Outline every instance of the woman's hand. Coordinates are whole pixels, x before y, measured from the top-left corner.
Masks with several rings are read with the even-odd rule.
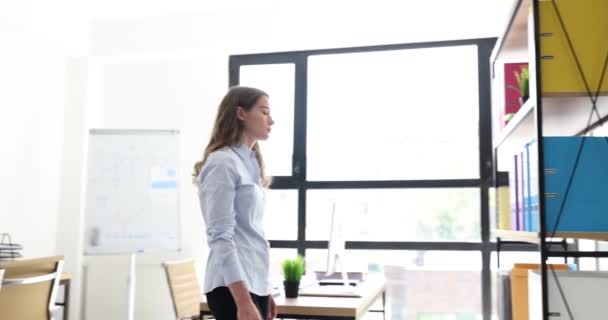
[[[249,303],[246,303],[242,305],[237,305],[237,319],[240,320],[262,320],[261,316],[259,311],[253,302]]]
[[[272,295],[270,295],[269,298],[269,307],[268,320],[272,320],[276,318],[278,313],[278,309],[276,304]]]
[[[237,309],[237,320],[263,320],[258,309],[255,305],[247,288],[244,281],[238,281],[228,285],[228,287],[232,295],[236,305]]]

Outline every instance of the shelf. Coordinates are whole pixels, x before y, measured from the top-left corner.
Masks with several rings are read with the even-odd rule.
[[[495,230],[496,237],[499,237],[504,240],[522,241],[526,242],[535,243],[539,243],[540,241],[539,232],[516,231],[510,230]],[[608,241],[608,232],[556,232],[554,238],[582,239],[589,240],[604,241]]]
[[[518,111],[502,130],[498,134],[496,138],[493,143],[494,148],[499,147],[503,142],[507,140],[511,134],[517,135],[518,131],[530,131],[528,130],[520,130],[524,128],[531,129],[533,128],[533,113],[530,111],[534,110],[535,101],[530,97],[520,108]]]
[[[595,136],[608,136],[608,124],[604,123],[608,120],[608,99],[598,99],[596,106],[602,120],[598,120],[597,115],[593,114],[591,125],[587,127],[592,108],[590,100],[584,97],[542,97],[543,136],[574,136],[581,135],[590,129],[596,132]],[[534,103],[530,102],[534,98],[530,98],[520,109],[511,120],[497,135],[493,140],[493,147],[496,151],[497,171],[508,171],[515,153],[520,152],[524,145],[536,138],[536,124]],[[599,128],[599,124],[603,124],[603,128]]]
[[[509,20],[491,55],[490,61],[494,64],[497,59],[514,58],[528,58],[528,14],[531,3],[531,0],[516,0],[509,14],[510,19]]]

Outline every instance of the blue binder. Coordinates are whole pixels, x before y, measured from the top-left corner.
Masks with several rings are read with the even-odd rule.
[[[544,137],[544,169],[545,195],[546,229],[549,234],[554,231],[587,232],[608,232],[608,141],[603,137]],[[578,150],[584,138],[585,140],[578,166],[567,198],[565,194],[568,182],[573,170]],[[555,229],[560,207],[564,202],[564,209],[556,229]]]

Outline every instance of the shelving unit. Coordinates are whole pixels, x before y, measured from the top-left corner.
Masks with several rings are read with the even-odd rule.
[[[605,40],[597,43],[601,58],[606,54],[605,63],[580,61],[579,56],[588,59],[599,55],[588,53],[594,47],[589,39],[608,39],[608,34],[602,37],[601,32],[608,31],[608,22],[599,15],[580,13],[593,3],[595,12],[608,12],[608,1],[596,0],[569,1],[564,0],[516,0],[510,13],[509,20],[492,53],[490,61],[493,81],[500,81],[496,71],[503,62],[515,59],[528,62],[530,73],[530,98],[503,129],[494,131],[493,147],[495,172],[508,171],[513,160],[512,155],[526,143],[535,139],[537,143],[534,151],[538,157],[538,166],[529,169],[538,173],[538,195],[545,195],[543,156],[543,136],[582,136],[588,134],[608,120],[608,98],[604,97],[595,100],[596,94],[605,95],[608,91],[608,71],[604,71],[608,63],[608,45]],[[608,241],[608,232],[554,232],[545,227],[546,216],[544,196],[540,196],[538,202],[540,221],[539,232],[504,230],[495,230],[497,241],[497,257],[500,265],[500,250],[508,245],[526,243],[536,244],[540,255],[543,320],[549,320],[548,277],[553,276],[547,270],[548,257],[578,258],[585,257],[595,258],[608,257],[608,252],[572,250],[568,245],[569,239],[581,240]],[[586,75],[593,80],[603,78],[605,82],[586,86],[593,94],[570,88],[577,73]],[[575,36],[582,37],[587,35],[584,28],[588,25],[593,26],[584,40],[577,42],[585,45],[583,54],[572,49],[568,31],[572,29]],[[559,77],[564,70],[568,71],[563,82]],[[579,60],[568,66],[568,59]],[[566,303],[564,293],[551,293],[560,295]],[[607,28],[596,28],[603,23]],[[545,83],[549,89],[542,91]],[[555,89],[562,87],[567,88],[561,91]],[[498,126],[495,120],[492,126]],[[596,71],[603,66],[604,70]]]

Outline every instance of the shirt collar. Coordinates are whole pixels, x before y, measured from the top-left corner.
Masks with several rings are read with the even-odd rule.
[[[233,151],[234,149],[236,153],[244,159],[256,158],[255,157],[255,151],[241,144],[235,144],[233,147]]]

